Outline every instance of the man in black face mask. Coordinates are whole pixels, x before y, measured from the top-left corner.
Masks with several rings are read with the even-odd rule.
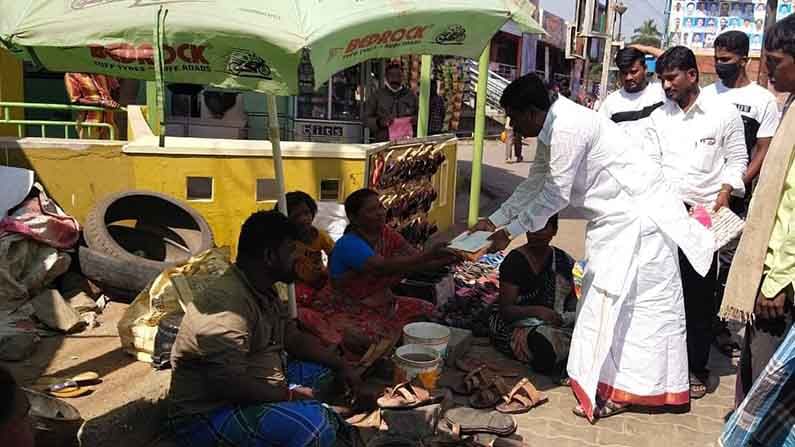
[[[745,184],[745,197],[731,197],[730,208],[742,218],[746,217],[753,187],[762,165],[770,143],[779,123],[779,114],[776,99],[772,93],[749,79],[746,72],[749,50],[749,37],[742,31],[729,31],[719,35],[714,42],[715,53],[714,57],[715,67],[719,80],[704,88],[704,94],[718,94],[723,99],[735,105],[743,120],[746,146],[749,158],[749,164],[743,180]],[[717,305],[721,303],[729,269],[740,238],[737,238],[721,250],[719,258]],[[728,355],[737,355],[739,347],[733,342],[725,324],[716,320],[716,344],[719,350]]]

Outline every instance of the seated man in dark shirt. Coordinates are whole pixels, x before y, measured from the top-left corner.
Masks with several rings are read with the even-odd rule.
[[[238,446],[317,446],[350,445],[359,437],[352,427],[316,399],[316,391],[336,372],[355,388],[361,380],[341,358],[325,350],[316,338],[299,330],[293,320],[288,319],[283,304],[273,286],[276,281],[291,283],[295,278],[295,254],[296,230],[285,216],[275,211],[260,211],[248,218],[241,229],[236,263],[210,286],[196,295],[188,305],[172,350],[173,373],[169,397],[171,402],[169,418],[179,442],[195,447],[223,445]]]

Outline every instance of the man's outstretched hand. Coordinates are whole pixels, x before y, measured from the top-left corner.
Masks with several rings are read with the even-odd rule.
[[[502,229],[494,233],[487,239],[493,242],[492,243],[488,251],[492,253],[503,250],[509,246],[510,242],[510,238],[506,230]]]
[[[470,233],[477,231],[486,231],[493,232],[496,230],[496,226],[489,219],[485,218],[481,218],[474,226],[469,229]]]

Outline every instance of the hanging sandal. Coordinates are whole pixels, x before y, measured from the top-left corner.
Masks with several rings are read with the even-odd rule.
[[[511,414],[519,414],[526,413],[534,407],[546,402],[548,399],[543,393],[539,392],[527,378],[522,378],[513,388],[509,393],[503,396],[504,402],[496,406],[496,410],[502,413]]]
[[[469,398],[469,403],[472,408],[479,409],[490,409],[495,407],[500,401],[504,395],[508,394],[510,390],[501,377],[495,376],[489,385],[485,387],[483,387]]]
[[[440,402],[444,399],[445,393],[442,391],[432,394],[424,388],[409,382],[403,382],[391,388],[386,389],[383,396],[377,400],[378,406],[383,409],[409,409]]]

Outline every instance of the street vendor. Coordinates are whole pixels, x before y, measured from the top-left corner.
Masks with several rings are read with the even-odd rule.
[[[416,95],[408,88],[404,84],[402,66],[397,63],[392,63],[387,67],[385,75],[386,79],[385,85],[377,90],[365,103],[365,113],[366,125],[370,130],[373,141],[377,142],[390,141],[390,128],[396,118],[411,118],[412,127],[417,126],[418,100]]]
[[[224,445],[278,445],[291,447],[348,445],[359,434],[338,415],[316,399],[318,391],[326,388],[335,372],[355,389],[360,383],[359,377],[341,358],[323,348],[316,338],[302,331],[288,318],[274,286],[274,282],[292,283],[295,278],[295,254],[296,230],[286,217],[276,211],[260,211],[248,217],[241,230],[236,263],[209,287],[196,295],[188,305],[172,350],[173,371],[169,396],[169,420],[179,442],[192,447]]]
[[[352,193],[345,201],[345,210],[350,223],[343,237],[337,241],[329,262],[330,286],[314,300],[313,307],[299,310],[299,318],[309,328],[318,327],[317,319],[322,319],[323,324],[330,326],[331,334],[322,337],[328,343],[342,343],[346,351],[366,350],[369,345],[384,337],[390,337],[400,333],[404,324],[429,318],[434,308],[432,303],[416,298],[397,296],[390,290],[409,273],[434,270],[457,262],[460,257],[442,246],[421,252],[411,246],[399,233],[386,224],[386,212],[379,199],[378,193],[369,189],[362,189]]]
[[[714,243],[710,233],[689,217],[684,206],[664,180],[659,166],[638,150],[615,123],[597,113],[547,91],[542,80],[534,74],[528,74],[511,83],[504,91],[501,101],[515,128],[524,135],[538,138],[537,164],[546,165],[544,170],[534,170],[505,203],[487,219],[481,219],[473,229],[494,231],[492,249],[502,250],[515,238],[526,232],[536,232],[545,227],[549,219],[564,208],[571,207],[588,221],[586,236],[587,265],[583,281],[583,297],[573,334],[567,368],[572,388],[579,403],[573,412],[592,421],[628,410],[633,403],[648,406],[684,405],[690,402],[683,298],[676,251],[678,244],[700,273],[705,274],[709,269]]]

